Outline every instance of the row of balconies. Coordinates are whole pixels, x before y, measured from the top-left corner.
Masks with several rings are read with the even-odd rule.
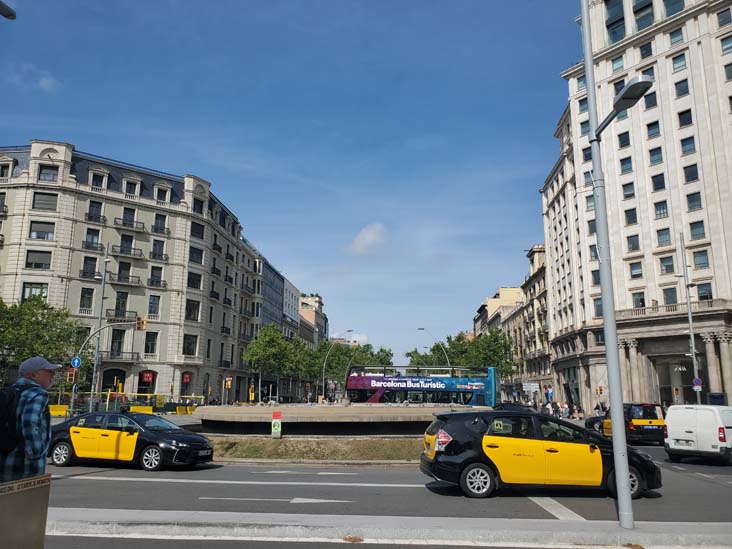
[[[107,272],[107,278],[110,283],[117,284],[135,286],[142,286],[142,280],[140,276],[125,274],[113,273]],[[98,271],[84,270],[82,269],[79,274],[80,278],[90,280],[102,281],[102,273]],[[153,277],[147,279],[147,286],[157,288],[167,288],[167,282],[161,278]]]

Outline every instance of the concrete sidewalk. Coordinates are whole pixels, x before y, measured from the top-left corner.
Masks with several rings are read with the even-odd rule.
[[[75,535],[134,538],[139,539],[207,539],[212,541],[226,539],[249,541],[259,539],[340,542],[346,539],[357,539],[369,543],[426,543],[443,547],[459,545],[509,547],[598,547],[641,546],[645,548],[662,547],[730,547],[732,543],[732,523],[697,523],[637,522],[634,530],[623,530],[614,521],[450,518],[383,516],[190,511],[67,508],[49,508],[46,535]]]

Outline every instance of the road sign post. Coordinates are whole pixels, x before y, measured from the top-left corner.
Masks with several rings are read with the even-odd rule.
[[[282,411],[273,411],[272,415],[271,430],[271,437],[277,439],[281,438],[281,425]]]

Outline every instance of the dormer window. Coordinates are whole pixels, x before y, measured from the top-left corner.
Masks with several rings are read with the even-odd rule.
[[[58,167],[50,165],[39,165],[39,171],[38,180],[43,181],[56,182],[58,179]]]
[[[90,177],[89,177],[91,189],[96,191],[100,191],[104,189],[106,185],[107,175],[103,173],[99,172],[90,172]]]
[[[156,192],[156,200],[159,202],[168,202],[168,190],[163,188],[158,188]]]
[[[125,183],[125,193],[127,198],[133,198],[137,197],[138,186],[138,182],[126,180]]]
[[[10,173],[11,165],[8,163],[0,163],[0,179],[8,178],[10,177]]]

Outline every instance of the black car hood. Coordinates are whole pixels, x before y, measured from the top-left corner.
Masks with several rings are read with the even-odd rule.
[[[165,440],[174,440],[189,443],[210,443],[210,441],[204,436],[181,429],[171,429],[167,430],[149,430],[149,432]]]

